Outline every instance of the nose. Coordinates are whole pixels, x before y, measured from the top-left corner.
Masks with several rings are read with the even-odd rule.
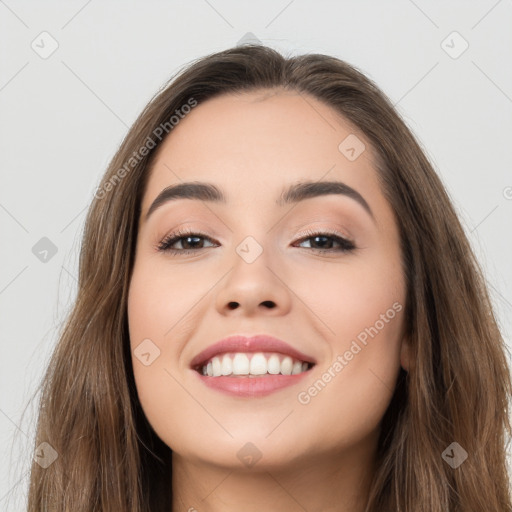
[[[275,260],[273,266],[264,251],[255,261],[248,263],[237,255],[231,270],[220,284],[218,293],[216,297],[216,307],[220,314],[227,315],[237,314],[251,317],[263,314],[265,315],[278,316],[288,313],[291,306],[291,291],[286,282],[286,275],[275,268]]]

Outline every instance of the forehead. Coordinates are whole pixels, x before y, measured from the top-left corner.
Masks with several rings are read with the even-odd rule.
[[[275,201],[273,190],[280,191],[287,184],[303,180],[341,181],[356,189],[363,189],[368,195],[380,194],[371,146],[362,133],[333,109],[310,95],[284,90],[260,90],[238,94],[227,94],[210,99],[198,105],[175,126],[160,146],[151,170],[142,207],[143,212],[163,188],[181,181],[208,181],[217,183],[227,193],[229,203],[246,203],[248,198]],[[356,158],[347,158],[347,144],[360,153]]]

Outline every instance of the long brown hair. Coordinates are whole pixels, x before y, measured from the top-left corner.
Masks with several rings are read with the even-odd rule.
[[[170,509],[172,501],[171,476],[171,451],[156,435],[143,414],[134,385],[127,319],[127,297],[134,258],[141,201],[156,150],[187,105],[197,105],[222,93],[281,88],[312,96],[326,104],[362,131],[373,146],[380,183],[398,221],[407,287],[405,312],[406,334],[411,346],[411,368],[401,371],[392,400],[382,420],[377,466],[368,497],[367,512],[441,512],[470,511],[500,512],[512,510],[505,452],[511,427],[508,412],[511,384],[504,344],[494,314],[483,275],[446,191],[410,130],[378,87],[354,67],[331,56],[312,54],[287,58],[263,45],[248,45],[222,51],[197,60],[176,75],[145,107],[113,158],[88,211],[80,253],[78,296],[61,334],[43,381],[35,446],[46,441],[59,455],[46,469],[34,461],[31,467],[28,511],[118,511],[145,512]],[[453,457],[454,441],[467,453],[467,460],[453,468],[446,457]]]

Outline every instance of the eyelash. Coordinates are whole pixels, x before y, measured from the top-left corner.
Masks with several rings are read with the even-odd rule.
[[[182,255],[196,252],[206,248],[190,249],[171,249],[172,245],[183,238],[190,237],[203,238],[212,241],[212,239],[202,233],[186,230],[179,230],[166,236],[155,248],[159,251],[176,255],[180,254]],[[337,249],[319,249],[313,248],[310,250],[320,253],[329,253],[336,252],[347,253],[354,250],[356,248],[352,241],[345,238],[336,232],[330,231],[307,231],[301,233],[301,238],[297,242],[303,242],[311,238],[319,236],[330,238],[337,242],[341,247]]]

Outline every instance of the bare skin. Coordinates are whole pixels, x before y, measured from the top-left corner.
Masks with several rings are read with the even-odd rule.
[[[132,352],[146,338],[161,351],[149,366],[133,357],[135,383],[146,416],[159,437],[173,450],[173,512],[285,511],[363,512],[374,467],[379,425],[392,396],[400,366],[408,367],[408,345],[402,334],[406,294],[396,221],[378,183],[370,144],[356,129],[315,98],[282,91],[259,91],[215,98],[197,106],[172,131],[160,147],[142,202],[135,264],[130,287],[128,311]],[[267,334],[278,337],[318,362],[300,382],[263,397],[233,397],[206,386],[190,366],[192,358],[213,343],[231,334]],[[354,198],[343,194],[322,195],[279,207],[275,202],[284,187],[300,181],[340,181],[359,192],[371,209],[373,216]],[[191,181],[211,182],[221,189],[227,200],[226,204],[192,199],[166,201],[145,218],[152,203],[165,187]],[[172,245],[177,254],[159,251],[156,247],[168,235],[183,227],[200,239],[183,238]],[[351,133],[367,146],[353,162],[337,147]],[[250,264],[235,249],[250,235],[264,251]],[[342,252],[336,239],[328,238],[333,231],[353,242],[354,249]],[[250,466],[243,458],[247,450],[259,460]],[[307,236],[304,230],[328,234]],[[313,388],[320,378],[325,385]]]

